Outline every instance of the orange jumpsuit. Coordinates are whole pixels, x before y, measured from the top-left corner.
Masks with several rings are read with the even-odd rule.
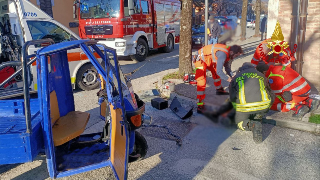
[[[271,65],[265,76],[269,78],[270,87],[275,94],[276,98],[270,110],[274,110],[282,112],[287,112],[291,110],[296,110],[297,106],[301,104],[305,105],[310,106],[309,102],[307,100],[309,99],[309,95],[311,88],[304,78],[291,68],[284,66],[275,66]],[[281,96],[284,91],[289,91],[292,95],[292,100],[286,103]]]
[[[216,66],[217,68],[217,61],[218,59],[215,52],[220,51],[226,53],[226,57],[225,64],[226,62],[227,64],[230,59],[229,55],[230,47],[222,44],[218,44],[212,45],[213,44],[205,46],[198,51],[198,56],[196,60],[194,62],[196,69],[196,73],[195,78],[197,82],[197,97],[198,101],[197,105],[200,106],[204,105],[203,101],[205,97],[206,77],[206,71],[207,69],[211,71],[214,82],[216,89],[220,89],[222,88],[220,76],[217,73]]]
[[[267,43],[271,41],[271,39],[267,39],[265,40],[258,45],[260,46],[257,47],[251,62],[255,67],[258,65],[259,61],[263,61],[267,64],[270,65],[274,65],[275,63],[279,63],[282,65],[286,66],[291,67],[291,62],[295,60],[294,56],[291,56],[291,52],[290,47],[286,48],[285,50],[287,54],[286,56],[285,54],[281,55],[274,53],[270,55],[267,55],[262,52],[262,45],[265,44],[269,44]],[[283,44],[283,42],[279,43],[282,44]],[[273,44],[275,44],[274,42]]]

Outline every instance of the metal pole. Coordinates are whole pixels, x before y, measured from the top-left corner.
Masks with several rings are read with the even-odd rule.
[[[303,57],[304,53],[303,48],[304,50],[305,36],[306,28],[307,14],[308,0],[301,0],[300,3],[301,3],[299,9],[300,9],[299,18],[299,32],[298,41],[298,45],[297,50],[298,48],[297,55],[297,72],[301,75],[302,75]]]
[[[205,45],[208,45],[208,36],[207,32],[208,26],[208,0],[205,0],[205,35],[206,33],[205,38]]]

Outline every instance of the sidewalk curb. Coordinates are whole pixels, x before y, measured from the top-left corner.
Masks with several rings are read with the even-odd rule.
[[[320,124],[311,123],[307,122],[292,120],[291,121],[274,118],[270,118],[268,115],[263,121],[263,124],[270,124],[276,126],[293,129],[297,130],[304,131],[316,134],[316,135],[320,135]],[[170,98],[176,96],[179,98],[194,104],[196,103],[196,100],[184,96],[176,93],[177,92],[171,92],[170,97]],[[162,84],[162,82],[160,81],[158,81],[159,88]],[[159,79],[163,80],[162,79],[164,76]]]

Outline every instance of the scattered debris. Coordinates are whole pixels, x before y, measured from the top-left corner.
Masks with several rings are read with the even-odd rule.
[[[180,102],[178,101],[177,97],[174,97],[171,104],[170,103],[170,108],[176,115],[182,119],[185,119],[191,116],[192,116],[193,112],[193,108],[191,107],[189,107],[186,109],[182,107]]]
[[[151,100],[151,103],[152,107],[156,108],[156,109],[160,110],[168,108],[168,101],[161,98],[155,98]]]
[[[178,136],[172,133],[168,127],[163,125],[153,125],[149,124],[151,125],[142,125],[142,127],[152,127],[163,128],[167,130],[167,133],[175,138],[176,138],[176,142],[178,146],[182,146],[182,139]]]
[[[234,147],[231,149],[236,150],[241,150],[241,149]]]

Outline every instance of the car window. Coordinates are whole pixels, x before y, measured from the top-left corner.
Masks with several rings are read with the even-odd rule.
[[[55,24],[51,22],[45,21],[27,21],[27,24],[33,40],[35,40],[49,38],[53,39],[55,43],[60,43],[60,42],[76,40],[78,39],[76,38],[62,28]]]

